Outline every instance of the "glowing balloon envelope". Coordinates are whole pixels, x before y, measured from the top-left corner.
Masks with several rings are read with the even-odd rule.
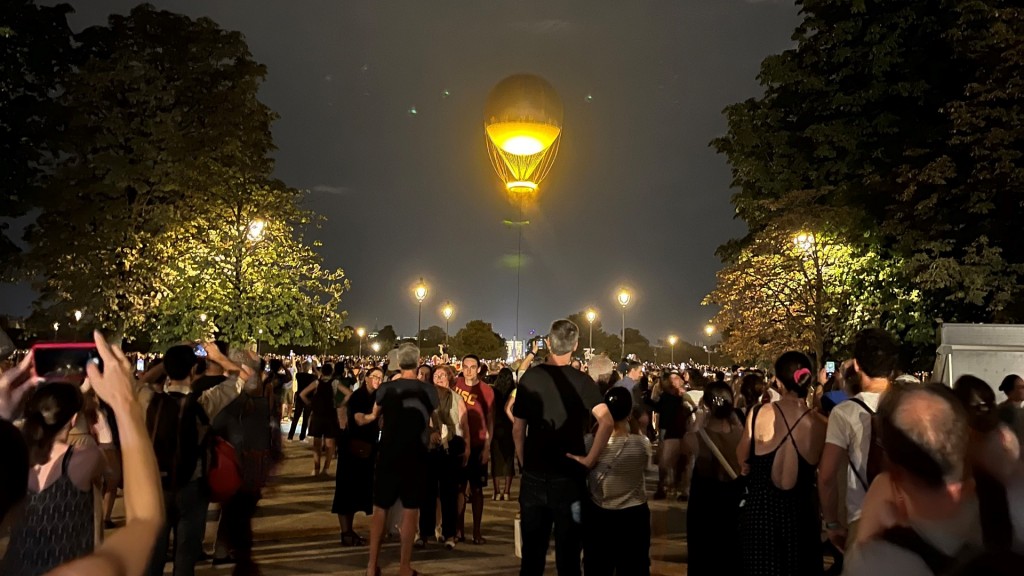
[[[562,130],[563,106],[557,94],[547,81],[535,75],[521,74],[505,78],[493,88],[486,101],[484,126],[487,145],[495,171],[511,193],[528,193],[536,190],[549,171],[556,155]]]

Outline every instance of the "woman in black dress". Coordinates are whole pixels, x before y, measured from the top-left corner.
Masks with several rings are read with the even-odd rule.
[[[698,447],[691,483],[689,504],[687,510],[688,575],[697,576],[708,574],[738,574],[740,570],[739,558],[735,554],[740,496],[740,486],[735,478],[740,468],[736,455],[737,446],[743,439],[743,424],[733,408],[733,393],[728,384],[717,382],[706,386],[697,425],[698,433]],[[714,450],[721,454],[725,466],[719,459]]]
[[[776,379],[783,390],[782,398],[775,403],[755,405],[748,415],[744,441],[740,442],[736,454],[746,473],[747,492],[740,514],[740,536],[743,573],[760,576],[809,576],[823,574],[823,562],[820,537],[821,531],[816,483],[816,468],[823,450],[827,421],[815,410],[808,408],[806,398],[814,379],[810,361],[803,353],[792,351],[781,355],[775,365]]]
[[[336,395],[340,387],[339,383],[336,379],[332,363],[325,363],[321,368],[321,374],[315,385],[311,385],[301,392],[300,399],[307,405],[311,407],[311,423],[309,429],[309,434],[313,439],[313,449],[314,467],[313,476],[328,475],[332,459],[336,450],[336,440],[341,432],[337,410]],[[325,460],[321,468],[321,454]]]
[[[494,436],[491,447],[492,476],[494,489],[493,500],[510,500],[510,492],[514,474],[514,466],[515,450],[512,429],[512,421],[507,418],[502,410],[495,410],[493,430]],[[498,373],[492,387],[495,393],[494,406],[503,408],[515,387],[515,382],[512,370],[508,368],[502,368]]]
[[[341,533],[340,537],[342,546],[364,546],[367,542],[352,529],[355,512],[362,512],[367,515],[372,514],[373,477],[377,443],[379,438],[379,427],[376,420],[363,423],[355,418],[356,414],[367,414],[373,411],[376,391],[383,381],[384,373],[380,368],[373,368],[367,372],[364,386],[360,387],[348,397],[346,408],[348,417],[346,430],[338,451],[338,468],[332,512],[338,515]]]

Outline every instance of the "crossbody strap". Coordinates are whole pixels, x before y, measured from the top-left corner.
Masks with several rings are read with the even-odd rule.
[[[869,488],[869,484],[864,476],[862,476],[850,458],[848,458],[848,464],[852,472],[863,487],[866,492]],[[848,400],[858,405],[872,417],[876,413],[864,402],[858,398],[851,398]],[[869,419],[869,427],[866,431],[869,438],[868,453],[861,456],[866,467],[873,440],[871,437],[872,427]]]
[[[609,464],[602,472],[597,475],[596,482],[598,483],[602,483],[610,470],[612,469],[626,447],[629,441],[629,436],[627,436],[623,444],[617,452]]]
[[[703,428],[699,428],[698,433],[703,441],[705,442],[719,463],[725,470],[731,479],[735,480],[738,476],[738,475],[729,463],[717,446],[713,442]]]

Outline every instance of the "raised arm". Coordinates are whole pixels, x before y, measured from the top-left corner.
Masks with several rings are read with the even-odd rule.
[[[124,494],[127,522],[125,527],[112,535],[95,553],[59,567],[47,573],[52,576],[104,574],[114,576],[141,576],[146,571],[152,551],[164,521],[163,497],[156,460],[151,443],[146,433],[145,415],[135,396],[131,364],[118,347],[109,345],[97,331],[94,338],[104,365],[104,372],[100,373],[96,365],[90,363],[87,367],[89,378],[98,395],[111,406],[117,419],[123,458]]]

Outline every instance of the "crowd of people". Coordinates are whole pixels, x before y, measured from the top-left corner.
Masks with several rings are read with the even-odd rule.
[[[1020,561],[1024,543],[1024,471],[1021,467],[1024,379],[1010,374],[998,387],[1008,398],[998,405],[993,386],[965,375],[950,388],[900,374],[898,342],[881,329],[858,332],[849,359],[830,372],[796,350],[780,355],[770,370],[652,366],[627,358],[618,363],[604,356],[578,360],[579,328],[569,320],[557,320],[543,339],[546,357],[539,358],[539,341],[516,363],[487,362],[472,354],[456,359],[422,357],[415,343],[402,343],[383,358],[267,358],[217,342],[174,345],[142,367],[95,334],[100,362],[88,361],[79,377],[38,377],[31,353],[0,374],[0,430],[14,451],[3,471],[0,510],[11,535],[0,574],[161,574],[190,575],[204,559],[240,574],[259,574],[251,521],[288,441],[311,443],[312,476],[336,483],[331,512],[338,517],[340,546],[368,548],[367,575],[381,574],[381,546],[388,538],[400,540],[399,575],[417,574],[411,564],[417,548],[485,543],[484,502],[510,500],[518,463],[522,575],[543,574],[552,536],[559,575],[650,575],[651,511],[648,500],[687,501],[686,533],[688,574],[1002,574]],[[123,489],[127,526],[103,541],[119,489]],[[212,554],[204,551],[208,512],[215,502],[221,510]],[[355,516],[361,512],[370,519],[368,535],[355,531]],[[656,468],[658,481],[649,491],[647,478]]]

